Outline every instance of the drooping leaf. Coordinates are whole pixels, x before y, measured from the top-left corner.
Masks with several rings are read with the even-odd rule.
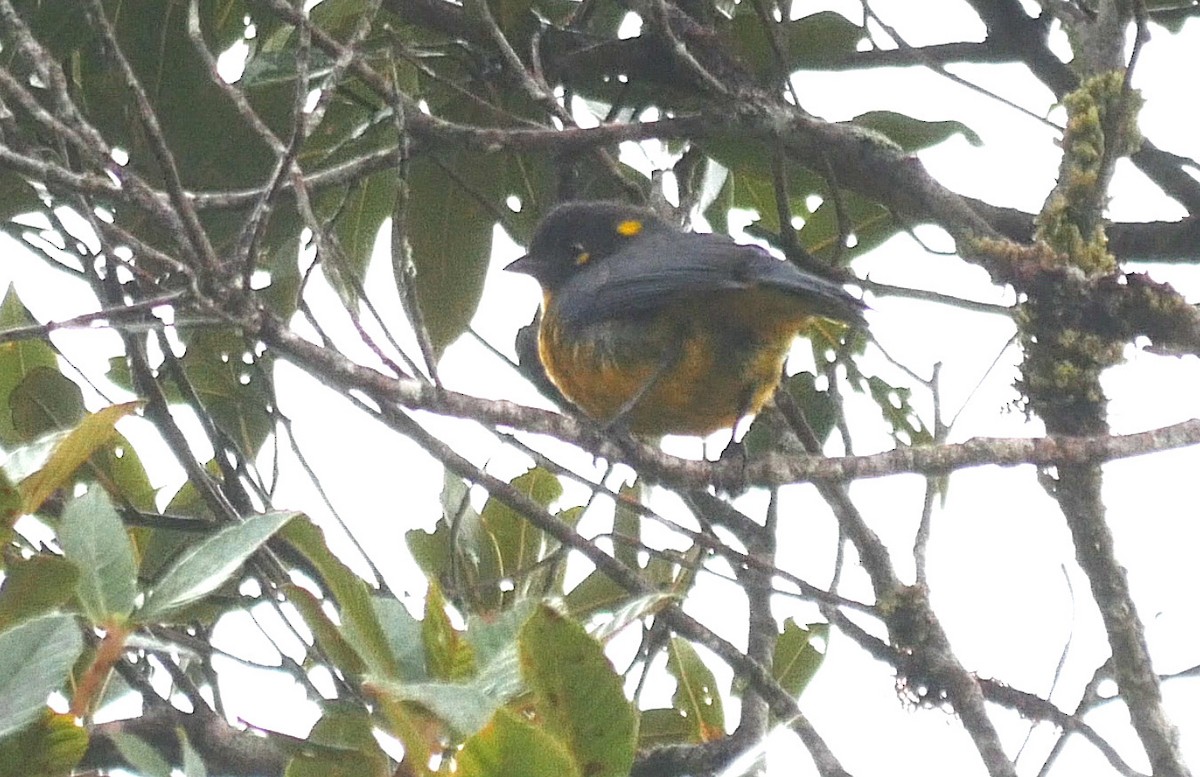
[[[38,718],[45,711],[48,695],[63,688],[74,663],[83,649],[83,638],[73,616],[61,614],[49,614],[20,622],[0,632],[0,697],[4,702],[0,707],[0,740],[20,730]]]
[[[635,751],[637,724],[636,714],[624,694],[621,680],[610,664],[600,644],[579,625],[542,604],[521,630],[519,651],[523,677],[534,695],[536,706],[548,732],[566,745],[581,773],[594,777],[622,777],[630,772]]]
[[[388,777],[392,774],[387,757],[373,736],[371,719],[365,710],[339,706],[333,706],[325,712],[306,739],[305,746],[289,763],[284,777]]]
[[[185,729],[177,726],[176,732],[179,742],[184,777],[208,777],[208,771],[202,758],[192,745]]]
[[[132,544],[122,522],[102,488],[94,487],[84,495],[69,502],[64,510],[59,531],[59,541],[65,555],[79,570],[77,594],[84,612],[95,626],[106,627],[123,623],[133,610],[137,593],[137,565]]]
[[[755,72],[760,79],[784,76],[798,69],[817,69],[844,61],[846,57],[854,53],[859,43],[866,35],[865,29],[834,11],[818,12],[798,19],[764,23],[756,13],[746,9],[732,19],[732,40],[741,60]]]
[[[486,596],[481,595],[478,604],[484,611],[498,610],[531,594],[544,595],[548,576],[553,570],[542,563],[551,540],[521,514],[493,496],[485,504],[480,516],[481,542],[477,548],[480,581],[489,584]],[[557,478],[545,469],[535,468],[513,479],[512,485],[542,506],[547,506],[561,495],[563,489]]]
[[[20,487],[23,497],[22,510],[27,513],[36,512],[51,494],[67,485],[78,468],[117,437],[115,422],[135,411],[139,404],[135,402],[109,406],[87,416],[65,435],[56,436],[48,457],[41,467],[22,481]]]
[[[525,777],[581,777],[586,773],[581,770],[564,744],[545,730],[534,725],[507,709],[499,709],[485,728],[469,738],[458,755],[457,772],[462,777],[510,777],[514,775]]]
[[[321,600],[310,591],[296,584],[289,584],[283,587],[282,592],[288,602],[295,607],[304,623],[312,633],[314,642],[320,649],[324,656],[344,674],[354,676],[363,674],[367,665],[344,637],[332,619],[323,608]]]
[[[677,682],[675,693],[672,698],[673,705],[689,722],[691,740],[697,742],[713,741],[725,736],[725,723],[721,695],[713,675],[694,648],[686,641],[674,636],[669,640],[667,651],[667,669]]]
[[[330,551],[320,528],[310,521],[293,521],[281,535],[308,559],[320,574],[324,583],[336,601],[341,623],[340,632],[362,660],[367,670],[378,676],[389,678],[397,676],[397,664],[372,602],[371,590],[366,583]]]
[[[19,437],[27,440],[46,433],[71,427],[82,419],[85,411],[81,388],[55,368],[38,367],[29,371],[15,387],[9,396],[9,408],[14,429]]]
[[[216,589],[238,570],[244,562],[276,532],[297,514],[292,512],[273,512],[253,516],[238,524],[232,525],[197,543],[182,555],[151,588],[142,607],[136,613],[137,620],[147,623],[162,619],[199,600]]]
[[[26,559],[17,559],[8,563],[4,572],[4,579],[0,586],[0,630],[25,619],[47,613],[66,604],[74,594],[79,572],[75,565],[60,556],[36,555]]]
[[[406,682],[418,682],[429,678],[426,666],[425,651],[421,636],[422,625],[399,600],[375,595],[371,600],[378,621],[397,664],[398,676]]]
[[[412,280],[422,319],[436,354],[440,354],[446,347],[465,331],[478,305],[491,252],[494,215],[483,207],[474,192],[460,184],[461,176],[450,176],[437,160],[423,159],[411,163],[408,180],[410,193],[407,220],[403,230],[411,249],[411,256],[415,274]],[[453,169],[475,182],[493,186],[497,183],[464,168],[470,163],[464,162]]]
[[[219,428],[236,444],[243,455],[252,458],[272,430],[271,356],[258,354],[250,343],[234,330],[210,327],[194,333],[187,341],[187,350],[182,360],[185,372],[201,402]]]
[[[69,714],[56,714],[46,708],[35,722],[15,734],[0,740],[0,777],[44,777],[71,774],[87,750],[89,739],[88,731]]]
[[[663,745],[693,743],[692,736],[694,732],[693,722],[686,718],[679,709],[673,707],[643,710],[640,714],[638,747],[644,749]]]
[[[371,679],[368,684],[373,692],[386,695],[394,700],[418,704],[446,723],[460,736],[468,736],[481,729],[500,705],[501,701],[486,694],[471,682],[432,682],[403,684]]]
[[[891,111],[871,111],[855,117],[851,122],[856,125],[868,128],[884,135],[909,154],[938,144],[956,135],[960,135],[973,146],[982,146],[982,139],[971,128],[960,122],[951,120],[935,121],[926,121]]]
[[[439,586],[431,581],[426,596],[426,604],[421,633],[423,644],[425,648],[426,664],[432,677],[445,680],[464,680],[474,675],[476,667],[474,653],[462,632],[454,627],[446,610],[446,605]]]
[[[354,183],[340,204],[333,231],[341,251],[323,256],[325,273],[346,304],[354,304],[359,295],[380,229],[385,219],[392,214],[397,190],[397,179],[394,171],[386,170]]]
[[[150,744],[143,739],[131,733],[118,731],[111,738],[123,760],[130,764],[139,774],[148,777],[172,777],[172,772],[171,766],[161,754]]]
[[[818,643],[824,643],[828,636],[828,624],[819,624],[803,627],[796,623],[793,618],[788,618],[784,623],[782,630],[776,642],[771,669],[773,678],[793,697],[798,697],[818,670],[824,658],[824,651],[818,647]]]
[[[13,423],[12,406],[12,394],[25,378],[33,371],[40,368],[57,370],[57,360],[53,350],[46,341],[38,339],[19,339],[0,344],[0,445],[8,447],[25,440],[18,433]],[[8,286],[0,303],[0,331],[37,324],[13,287]]]

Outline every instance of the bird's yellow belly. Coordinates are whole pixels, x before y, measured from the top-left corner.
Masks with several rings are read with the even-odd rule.
[[[612,344],[586,335],[564,338],[552,327],[543,327],[539,340],[539,353],[548,375],[566,397],[601,424],[616,423],[635,433],[652,435],[673,434],[702,435],[734,425],[742,415],[758,412],[775,390],[795,332],[794,322],[769,333],[768,337],[727,338],[715,337],[710,330],[683,332],[665,347],[660,338],[649,337],[637,347],[613,348]]]

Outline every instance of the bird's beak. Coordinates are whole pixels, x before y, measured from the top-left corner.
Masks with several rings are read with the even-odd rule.
[[[527,254],[518,258],[506,266],[503,270],[530,275],[535,275],[538,263],[535,257],[529,254]]]

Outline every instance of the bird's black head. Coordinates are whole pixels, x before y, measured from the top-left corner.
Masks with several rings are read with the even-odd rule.
[[[551,289],[558,287],[580,269],[617,252],[634,240],[650,231],[668,229],[668,225],[650,210],[617,202],[603,201],[580,201],[563,204],[552,211],[538,224],[530,243],[528,253],[507,266],[507,270],[527,274],[538,280],[544,288]]]

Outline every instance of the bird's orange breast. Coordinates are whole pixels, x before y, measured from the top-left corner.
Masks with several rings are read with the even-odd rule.
[[[793,339],[807,317],[789,296],[767,288],[709,294],[669,305],[655,315],[632,321],[615,321],[577,327],[565,326],[555,318],[552,300],[547,298],[539,338],[539,355],[548,376],[567,398],[600,423],[617,422],[635,433],[655,435],[670,434],[702,435],[734,425],[742,415],[758,412],[774,392]],[[644,394],[630,407],[628,403],[644,389]]]

